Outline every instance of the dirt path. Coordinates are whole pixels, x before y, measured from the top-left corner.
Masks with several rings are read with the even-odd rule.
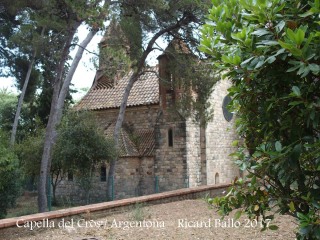
[[[244,217],[237,221],[233,220],[233,214],[221,221],[219,216],[213,209],[209,209],[204,200],[186,200],[183,201],[145,207],[137,206],[128,212],[109,216],[105,218],[91,220],[89,215],[85,218],[72,218],[71,221],[60,221],[55,223],[48,221],[41,222],[42,226],[38,227],[29,225],[4,230],[0,230],[0,239],[7,240],[13,239],[18,240],[37,239],[42,240],[46,239],[55,240],[79,240],[86,239],[95,240],[124,239],[122,240],[147,239],[210,239],[219,240],[248,239],[275,240],[294,239],[296,225],[292,217],[286,216],[279,216],[271,223],[278,225],[279,229],[275,231],[270,230],[261,232],[260,223],[255,220],[251,221]],[[36,228],[31,231],[30,228]]]

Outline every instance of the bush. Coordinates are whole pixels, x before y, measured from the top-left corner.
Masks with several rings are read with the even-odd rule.
[[[238,116],[236,123],[239,134],[244,138],[243,143],[235,143],[240,149],[233,155],[241,169],[249,173],[244,179],[236,179],[233,187],[225,197],[213,200],[220,207],[221,214],[227,214],[234,208],[244,207],[244,211],[252,217],[272,218],[272,215],[265,215],[274,206],[282,213],[290,214],[296,217],[299,222],[299,231],[296,236],[300,239],[320,239],[320,134],[320,81],[319,77],[320,67],[320,1],[290,1],[276,0],[270,1],[236,0],[213,0],[213,6],[208,16],[209,20],[202,30],[203,36],[201,49],[212,58],[213,68],[232,80],[233,86],[228,90],[233,98],[232,105]],[[272,224],[270,229],[277,229]],[[239,211],[237,216],[242,215]]]
[[[18,168],[19,168],[18,159],[16,155],[8,147],[7,136],[0,132],[0,218],[4,218],[7,213],[7,209],[15,204],[16,199],[19,195],[20,191],[20,174]]]

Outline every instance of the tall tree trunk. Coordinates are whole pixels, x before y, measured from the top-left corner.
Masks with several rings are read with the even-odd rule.
[[[78,27],[80,26],[80,22],[76,22],[75,26],[73,26],[70,32],[68,41],[67,42],[62,53],[62,60],[58,68],[56,81],[55,84],[53,96],[49,118],[47,126],[46,131],[43,156],[42,156],[40,173],[38,193],[38,208],[39,212],[45,212],[47,204],[46,191],[46,179],[51,167],[51,163],[52,155],[51,157],[52,149],[56,140],[56,126],[60,123],[62,116],[63,109],[66,96],[69,89],[69,86],[75,71],[82,57],[84,51],[87,46],[98,31],[100,29],[95,28],[90,31],[83,42],[79,45],[78,50],[67,75],[64,81],[62,79],[64,68],[70,48],[70,44]],[[104,9],[108,9],[108,6],[111,4],[111,0],[105,0],[103,7]],[[102,12],[98,17],[98,19],[105,19],[107,12]]]
[[[46,129],[45,139],[44,144],[44,149],[41,162],[40,176],[39,180],[38,199],[38,208],[39,212],[45,212],[47,204],[46,189],[46,180],[51,167],[52,151],[54,145],[56,141],[56,126],[61,122],[62,115],[65,99],[69,89],[69,86],[75,71],[82,57],[83,53],[85,49],[92,39],[97,32],[97,30],[91,30],[88,34],[84,41],[80,45],[66,77],[63,82],[62,77],[64,68],[59,67],[60,71],[56,75],[60,76],[55,83],[54,92],[51,107],[48,123]],[[68,56],[69,52],[70,44],[74,36],[76,30],[80,24],[78,24],[70,34],[66,46],[64,50],[63,56]],[[63,58],[61,62],[65,63],[67,58]]]
[[[11,133],[10,142],[10,146],[13,147],[15,143],[16,136],[17,130],[18,125],[21,111],[24,98],[26,91],[30,78],[33,67],[35,61],[36,51],[34,51],[32,58],[28,66],[28,70],[26,75],[24,83],[19,99],[17,107],[13,125]]]
[[[70,45],[75,34],[76,29],[71,28],[65,42],[61,55],[60,61],[55,71],[56,73],[54,84],[53,94],[51,102],[50,112],[45,134],[44,148],[41,161],[40,172],[38,187],[38,212],[45,212],[47,205],[46,187],[47,175],[48,177],[49,162],[51,158],[51,147],[55,140],[55,135],[56,135],[54,123],[55,122],[54,118],[56,117],[56,108],[58,100],[60,89],[61,84],[62,86],[62,77],[64,72],[65,66],[69,53]]]
[[[31,59],[30,63],[29,63],[27,72],[22,90],[19,99],[15,116],[11,134],[10,141],[10,146],[13,147],[15,143],[17,130],[20,115],[24,98],[26,91],[30,78],[33,67],[37,53],[37,46],[35,46]],[[40,39],[43,37],[45,29],[45,27],[42,27],[41,33],[40,35]]]

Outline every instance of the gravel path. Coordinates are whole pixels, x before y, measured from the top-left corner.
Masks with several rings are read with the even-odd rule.
[[[233,219],[233,214],[223,220],[221,220],[219,215],[212,209],[210,209],[204,200],[186,200],[182,201],[143,207],[137,206],[128,212],[112,215],[105,218],[92,220],[89,215],[84,218],[76,217],[69,220],[55,222],[49,221],[44,221],[40,227],[30,225],[19,228],[4,229],[0,230],[0,239],[7,240],[24,240],[31,239],[42,240],[46,239],[55,240],[79,240],[86,239],[95,240],[130,239],[128,240],[141,239],[208,239],[212,240],[239,239],[243,240],[247,239],[276,240],[294,239],[295,235],[296,225],[293,218],[288,216],[279,216],[270,224],[279,226],[279,230],[273,231],[269,230],[261,232],[260,222],[254,220],[250,221],[244,216],[237,221]]]

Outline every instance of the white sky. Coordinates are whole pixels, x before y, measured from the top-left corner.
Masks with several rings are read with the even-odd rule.
[[[81,91],[80,89],[85,88],[90,88],[93,82],[96,70],[93,64],[90,60],[93,56],[93,54],[90,54],[88,51],[93,52],[98,52],[98,44],[102,37],[102,33],[98,33],[92,40],[88,46],[86,51],[84,53],[76,71],[74,75],[71,83],[74,84],[73,88],[77,89],[79,92],[73,95],[74,99],[79,100],[86,92]],[[14,78],[0,78],[0,89],[7,88],[13,92],[18,92],[14,86]],[[160,54],[159,50],[158,52],[154,52],[150,54],[147,60],[150,65],[155,65],[157,62],[156,57]],[[85,26],[80,26],[78,37],[79,37],[79,43],[86,37],[87,31]],[[75,54],[77,48],[71,53],[72,58]],[[164,44],[159,43],[162,45]]]

